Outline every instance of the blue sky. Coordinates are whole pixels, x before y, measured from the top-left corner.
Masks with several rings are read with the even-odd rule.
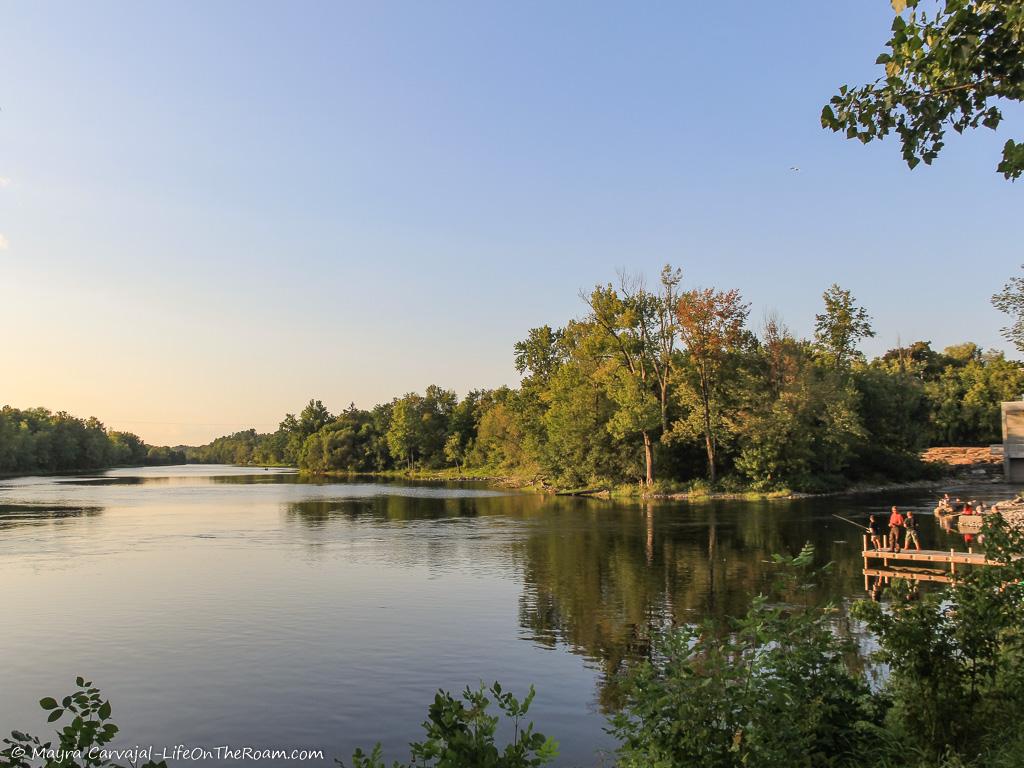
[[[665,261],[683,266],[686,284],[740,289],[753,306],[752,321],[774,308],[795,332],[809,335],[822,290],[835,281],[851,289],[873,316],[878,337],[864,347],[870,355],[921,337],[941,347],[967,339],[999,349],[1002,319],[987,299],[1024,261],[1016,225],[1024,190],[993,171],[1005,138],[1021,138],[1021,111],[1010,109],[1003,130],[952,138],[934,167],[907,171],[894,141],[862,147],[819,128],[820,108],[840,84],[870,81],[893,14],[887,1],[827,3],[202,3],[0,3],[0,80],[0,228],[5,348],[0,401],[88,413],[156,442],[195,442],[248,425],[266,429],[314,395],[336,410],[353,400],[364,407],[434,382],[459,391],[516,382],[510,347],[529,328],[582,314],[577,291],[614,278],[619,267],[655,275]]]

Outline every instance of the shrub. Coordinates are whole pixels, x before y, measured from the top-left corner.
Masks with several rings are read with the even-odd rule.
[[[495,682],[488,690],[482,685],[476,691],[466,687],[460,700],[443,690],[438,692],[428,711],[428,718],[424,725],[426,740],[410,745],[412,766],[427,768],[536,768],[552,761],[558,755],[557,742],[534,731],[532,722],[521,728],[520,722],[527,713],[535,695],[533,687],[521,702]],[[495,736],[500,717],[487,713],[491,703],[488,693],[493,696],[501,713],[512,721],[514,739],[502,749],[495,744]],[[379,742],[369,754],[357,749],[352,758],[352,768],[385,768]],[[411,768],[396,761],[392,768]]]
[[[1003,563],[999,567],[975,567],[946,590],[921,596],[908,582],[898,580],[890,590],[890,609],[868,602],[857,603],[853,611],[879,639],[878,660],[888,665],[889,673],[885,689],[894,701],[887,726],[900,741],[933,762],[953,754],[971,756],[984,753],[1024,755],[1020,739],[1008,739],[1024,727],[1024,560],[1016,558],[1024,549],[1024,532],[1010,528],[999,515],[988,515],[979,538],[989,558]]]
[[[76,681],[78,689],[58,702],[54,697],[45,697],[39,702],[42,709],[49,711],[48,722],[55,722],[69,716],[70,721],[57,732],[57,743],[46,742],[19,731],[12,731],[11,738],[2,740],[6,747],[0,751],[0,765],[4,768],[30,768],[34,754],[42,754],[42,768],[92,768],[117,765],[104,757],[101,751],[103,747],[111,742],[119,730],[111,719],[111,703],[101,697],[100,690],[79,676]],[[151,761],[137,768],[166,768],[165,762],[155,763]]]
[[[709,621],[663,635],[655,644],[651,659],[628,673],[624,682],[626,701],[622,711],[612,716],[610,731],[622,741],[618,751],[620,768],[714,768],[820,766],[850,765],[878,744],[883,711],[874,700],[864,678],[853,674],[843,661],[850,645],[839,639],[831,627],[835,609],[802,607],[782,597],[798,597],[802,590],[789,574],[775,585],[776,602],[759,595],[745,616],[722,626]],[[808,567],[813,557],[813,548],[808,544],[796,558],[778,560],[790,573]]]

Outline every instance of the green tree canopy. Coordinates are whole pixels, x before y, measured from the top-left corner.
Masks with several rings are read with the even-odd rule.
[[[1004,118],[999,104],[1024,100],[1024,0],[925,0],[891,0],[896,13],[886,51],[880,54],[875,63],[885,66],[885,77],[855,89],[843,85],[821,112],[822,126],[866,143],[895,132],[901,140],[903,158],[911,169],[921,163],[930,164],[943,148],[947,128],[958,132],[982,126],[995,130]],[[1007,139],[997,170],[1009,179],[1017,179],[1024,170],[1024,144]]]
[[[1024,277],[1016,276],[1010,278],[1001,291],[992,297],[993,305],[1001,311],[1009,315],[1012,321],[1011,325],[1002,329],[1002,333],[1007,340],[1014,344],[1019,351],[1024,351]]]
[[[858,353],[857,346],[861,340],[875,335],[870,323],[870,317],[864,308],[858,306],[850,291],[834,284],[822,294],[826,310],[815,318],[815,338],[826,359],[840,369],[845,368]]]

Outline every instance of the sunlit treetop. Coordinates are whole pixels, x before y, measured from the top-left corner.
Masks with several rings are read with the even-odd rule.
[[[943,148],[946,129],[952,128],[958,133],[981,126],[995,130],[1004,119],[999,102],[1024,100],[1024,0],[948,0],[944,2],[912,0],[891,0],[895,15],[886,51],[880,54],[875,63],[885,66],[885,76],[868,85],[855,88],[843,85],[822,111],[822,126],[866,143],[896,132],[902,143],[902,155],[911,169],[923,162],[929,165]],[[1007,179],[1017,179],[1024,171],[1024,144],[1008,139],[1004,145],[1002,159],[997,168]]]

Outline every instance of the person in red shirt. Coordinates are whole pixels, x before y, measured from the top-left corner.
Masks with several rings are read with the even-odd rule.
[[[898,510],[896,506],[892,506],[889,521],[889,540],[890,548],[894,551],[899,551],[900,547],[900,536],[901,530],[904,525],[904,519],[902,515]]]

